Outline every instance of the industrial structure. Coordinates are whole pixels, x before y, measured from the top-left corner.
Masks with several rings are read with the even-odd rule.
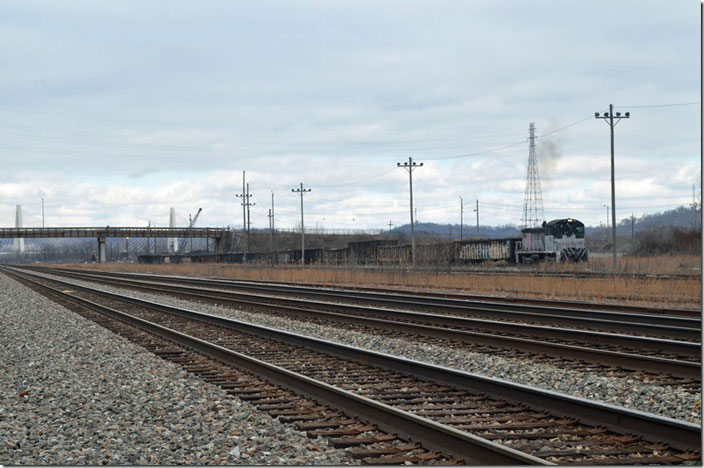
[[[25,243],[24,238],[15,238],[13,242],[13,250],[16,252],[21,254],[25,252]],[[15,228],[23,228],[22,213],[22,209],[20,204],[16,205]]]
[[[232,231],[225,228],[190,228],[186,227],[168,228],[140,227],[107,227],[69,227],[23,228],[0,228],[0,238],[10,238],[22,241],[27,238],[43,239],[48,238],[83,238],[92,237],[97,239],[98,245],[98,259],[101,263],[106,261],[106,242],[108,238],[128,238],[132,237],[143,238],[204,238],[215,239],[215,252],[220,253],[230,250],[232,239]]]
[[[535,125],[532,121],[529,125],[529,156],[527,170],[526,185],[524,199],[523,213],[521,221],[521,228],[532,228],[540,226],[544,219],[543,205],[539,173],[535,140],[536,140],[535,131]]]

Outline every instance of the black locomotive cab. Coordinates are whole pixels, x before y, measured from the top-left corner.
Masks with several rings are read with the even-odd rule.
[[[554,237],[554,239],[561,239],[571,237],[578,239],[584,239],[584,224],[576,219],[570,218],[565,219],[559,219],[548,222],[545,226],[545,235]]]

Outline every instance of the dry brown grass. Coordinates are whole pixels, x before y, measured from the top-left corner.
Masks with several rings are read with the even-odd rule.
[[[631,256],[625,255],[618,258],[616,273],[628,274],[671,275],[701,275],[702,260],[700,256],[688,255]],[[542,271],[573,272],[582,272],[587,271],[609,273],[613,272],[613,258],[611,254],[598,254],[590,253],[589,261],[585,263],[573,263],[569,262],[559,263],[543,263],[539,267]]]
[[[108,264],[104,265],[82,265],[83,268],[104,270],[265,281],[333,286],[364,287],[377,287],[415,291],[436,292],[440,291],[502,297],[517,297],[571,300],[596,303],[616,303],[671,308],[701,309],[701,275],[669,277],[636,277],[630,276],[562,277],[538,275],[530,271],[519,274],[503,274],[489,275],[467,272],[440,272],[395,270],[381,271],[347,268],[281,266],[276,268],[259,267],[224,264],[172,265]],[[629,259],[630,264],[622,260],[625,269],[638,269],[640,273],[651,273],[651,267],[646,268],[645,262]],[[673,263],[679,264],[684,260],[672,258],[661,260],[662,265],[672,268]],[[550,269],[554,266],[537,266],[537,270]],[[610,266],[611,258],[604,260]]]

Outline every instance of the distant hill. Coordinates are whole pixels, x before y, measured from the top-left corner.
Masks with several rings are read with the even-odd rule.
[[[632,228],[635,234],[642,231],[647,231],[659,227],[677,227],[686,229],[694,227],[695,215],[691,207],[681,206],[675,209],[644,215],[633,219],[629,218],[624,218],[617,222],[617,234],[630,237]],[[460,238],[460,224],[416,223],[415,228],[417,236]],[[479,238],[491,238],[520,237],[520,229],[517,225],[508,224],[497,226],[490,226],[480,225]],[[605,232],[605,226],[585,226],[586,236],[598,235]],[[463,238],[477,238],[476,226],[465,225],[463,229]],[[409,234],[411,225],[407,224],[393,229],[391,234]],[[697,210],[697,227],[701,227],[701,210]]]
[[[415,223],[415,229],[417,236],[438,237],[446,237],[459,238],[460,234],[460,228],[459,224]],[[479,233],[479,237],[484,238],[495,238],[516,237],[520,237],[520,231],[517,226],[513,225],[493,226],[480,225]],[[462,230],[462,236],[465,238],[477,238],[477,233],[476,226],[467,225],[465,224]],[[410,234],[410,223],[396,228],[391,231],[392,234]]]

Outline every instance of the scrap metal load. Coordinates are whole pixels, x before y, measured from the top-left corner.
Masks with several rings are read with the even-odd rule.
[[[492,239],[466,240],[416,245],[416,264],[421,265],[455,265],[488,261],[504,261],[512,263],[530,263],[542,261],[586,261],[588,257],[584,236],[584,224],[571,218],[550,221],[537,228],[526,228],[521,231],[521,237]],[[306,249],[304,263],[326,265],[411,265],[412,245],[398,245],[396,240],[378,239],[369,241],[349,242],[347,248],[331,249]],[[296,249],[273,252],[235,252],[220,254],[192,255],[139,255],[140,263],[196,263],[207,262],[281,264],[301,264],[302,251]]]
[[[512,238],[465,240],[446,243],[416,246],[416,262],[422,264],[452,263],[450,264],[475,263],[486,261],[504,261],[514,263],[530,263],[542,261],[587,261],[588,253],[584,238],[584,224],[572,218],[552,220],[537,228],[526,228],[521,231],[521,237]],[[411,248],[407,244],[397,246],[377,246],[377,260],[382,264],[400,264],[411,263]]]

